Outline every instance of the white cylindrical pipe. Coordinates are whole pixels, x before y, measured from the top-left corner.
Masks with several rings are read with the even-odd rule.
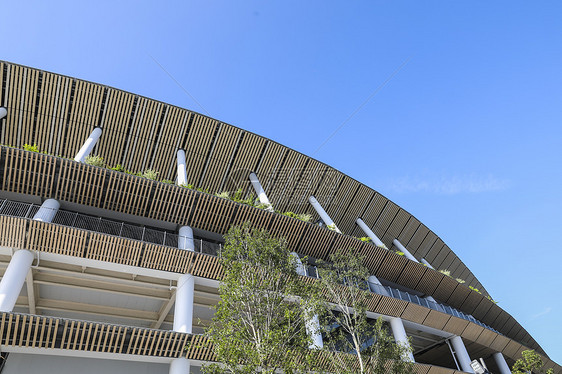
[[[50,223],[54,218],[60,207],[60,203],[54,199],[48,199],[43,202],[41,206],[34,216],[33,220]]]
[[[173,330],[177,332],[192,333],[193,308],[194,292],[194,277],[190,274],[185,274],[180,276],[177,282],[176,296],[174,314]]]
[[[172,361],[170,365],[169,374],[189,374],[190,372],[190,362],[188,359],[184,358],[177,358]]]
[[[378,294],[383,294],[386,296],[390,296],[387,290],[378,279],[376,276],[372,275],[371,274],[368,278],[368,280],[369,286],[372,292],[374,292]]]
[[[461,368],[464,372],[475,373],[471,366],[471,360],[464,344],[461,337],[455,336],[449,340],[451,342],[459,364],[460,364]]]
[[[419,263],[419,262],[396,238],[395,240],[394,238],[393,243],[401,252],[403,252],[406,257],[411,260]]]
[[[498,352],[497,352],[493,354],[493,356],[494,360],[500,371],[500,374],[511,374],[511,371],[502,353]]]
[[[310,196],[309,201],[320,217],[327,226],[333,227],[335,232],[341,233],[341,232],[330,217],[328,215],[326,212],[314,196]]]
[[[386,247],[384,244],[376,235],[365,223],[361,218],[356,218],[356,222],[367,236],[371,239],[376,246],[382,247],[386,249]]]
[[[79,151],[73,160],[84,163],[87,156],[88,157],[102,133],[102,129],[100,127],[96,127],[92,132]]]
[[[293,257],[295,261],[295,269],[298,275],[305,276],[307,276],[307,272],[305,267],[302,262],[299,255],[295,252],[291,252],[291,254]]]
[[[434,268],[425,258],[421,258],[421,263],[425,264],[428,267],[432,269],[434,269]]]
[[[411,350],[410,344],[401,318],[393,317],[389,320],[393,335],[395,339],[396,343],[409,350],[408,354],[405,354],[403,358],[406,361],[415,362],[413,354]]]
[[[33,253],[26,249],[22,249],[15,252],[0,282],[0,312],[11,312],[15,305],[33,261],[34,257]]]
[[[182,148],[177,151],[177,184],[180,185],[186,185],[188,184],[187,180],[186,165],[186,157],[185,152]]]
[[[4,119],[2,118],[6,117],[7,113],[7,109],[4,107],[0,107],[0,119]]]
[[[312,338],[312,342],[309,348],[314,349],[319,349],[323,348],[323,339],[320,330],[319,317],[315,315],[306,321],[305,326],[308,335]],[[295,260],[295,269],[297,273],[302,276],[306,276],[307,274],[306,268],[303,264],[299,256],[296,252],[292,252],[291,254]]]
[[[273,211],[273,207],[272,207],[270,202],[259,180],[254,172],[250,172],[249,177],[250,181],[254,189],[261,204],[263,204],[267,206],[266,210],[271,211]]]
[[[323,339],[322,335],[320,331],[320,325],[318,315],[314,315],[311,319],[307,320],[305,325],[308,335],[310,335],[312,339],[312,344],[308,347],[311,349],[323,349]]]
[[[195,248],[194,243],[194,237],[192,228],[188,226],[183,226],[179,228],[178,237],[178,248],[181,249],[185,250],[194,251]]]

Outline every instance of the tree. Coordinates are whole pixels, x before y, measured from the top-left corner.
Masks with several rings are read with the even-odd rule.
[[[320,278],[318,284],[322,290],[325,297],[326,306],[321,317],[321,324],[326,327],[324,346],[328,349],[334,351],[346,352],[355,356],[356,360],[351,360],[345,355],[330,355],[335,372],[347,374],[367,373],[371,374],[394,373],[413,373],[413,364],[403,359],[409,354],[409,349],[396,343],[387,330],[382,319],[373,320],[367,318],[367,311],[369,300],[375,296],[369,291],[366,281],[369,275],[364,263],[363,257],[351,251],[345,251],[341,250],[331,255],[328,262],[319,261],[318,266]]]
[[[552,374],[554,370],[551,368],[546,371],[542,369],[544,365],[540,356],[540,355],[533,350],[526,350],[522,352],[522,358],[518,359],[513,366],[512,371],[513,374],[520,374],[533,373],[537,374],[541,373]]]
[[[265,231],[252,229],[247,223],[239,227],[231,228],[225,238],[225,246],[221,253],[221,263],[224,270],[224,277],[219,288],[220,301],[216,307],[216,313],[210,326],[206,332],[213,347],[219,364],[213,364],[203,367],[203,371],[210,374],[227,373],[239,374],[246,373],[273,373],[279,370],[285,373],[297,373],[309,371],[313,366],[314,352],[308,349],[312,339],[306,334],[305,322],[309,317],[307,311],[312,310],[310,304],[314,289],[297,275],[295,260],[287,249],[285,241],[273,238]]]

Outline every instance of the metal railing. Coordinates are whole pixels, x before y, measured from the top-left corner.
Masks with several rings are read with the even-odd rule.
[[[466,314],[448,305],[431,301],[426,298],[415,295],[392,287],[374,284],[373,283],[365,282],[365,287],[360,288],[368,289],[373,293],[385,296],[389,296],[398,299],[414,303],[418,305],[438,311],[475,323],[496,333],[501,334],[500,332],[476,319],[473,315]],[[316,266],[307,266],[307,276],[314,278],[319,278]]]
[[[431,301],[426,298],[411,294],[391,287],[374,284],[368,284],[371,292],[386,296],[390,296],[394,298],[414,303],[418,305],[438,311],[475,323],[483,327],[500,334],[498,331],[476,319],[473,315],[466,314],[448,305]]]
[[[109,220],[101,217],[96,217],[74,212],[59,209],[56,214],[51,223],[92,231],[115,236],[130,239],[177,248],[178,244],[179,235],[165,231],[148,228],[127,223]],[[39,205],[8,200],[0,200],[0,215],[2,215],[32,219],[39,209]],[[196,252],[217,256],[221,248],[220,244],[210,242],[200,239],[194,239],[195,251]]]
[[[177,248],[179,235],[177,234],[110,220],[59,209],[51,223],[112,235],[125,238]],[[472,315],[468,315],[450,306],[429,300],[392,287],[373,284],[368,284],[371,292],[410,302],[472,322],[499,334],[498,331],[476,319]],[[31,219],[39,209],[39,205],[8,200],[1,200],[0,205],[0,215],[4,215]],[[196,252],[217,256],[222,245],[205,241],[197,238],[194,242]],[[307,275],[318,279],[318,273],[315,266],[307,266]]]

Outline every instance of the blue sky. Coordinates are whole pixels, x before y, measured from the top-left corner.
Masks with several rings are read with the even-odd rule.
[[[562,92],[562,4],[555,1],[472,1],[468,2],[430,1],[208,1],[148,2],[129,1],[63,2],[7,2],[2,10],[0,59],[102,83],[204,113],[220,120],[263,135],[327,163],[384,194],[424,222],[454,250],[482,282],[493,297],[529,331],[555,361],[562,364],[561,288],[562,198],[561,148]],[[183,91],[155,60],[190,94]],[[340,130],[326,142],[327,138],[343,124]]]

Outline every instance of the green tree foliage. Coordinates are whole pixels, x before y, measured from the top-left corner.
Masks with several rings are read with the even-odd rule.
[[[355,356],[356,360],[350,360],[345,357],[351,355],[330,355],[335,372],[345,374],[352,374],[413,373],[413,364],[403,359],[408,356],[410,349],[397,344],[389,333],[382,319],[374,320],[367,318],[367,308],[369,301],[375,296],[368,289],[367,281],[369,274],[364,264],[364,258],[351,251],[339,251],[330,256],[329,262],[318,262],[320,279],[318,283],[326,298],[326,306],[320,320],[322,325],[326,327],[324,346],[329,350],[346,352]]]
[[[266,231],[252,229],[248,223],[238,227],[231,228],[225,238],[225,245],[221,255],[221,261],[224,271],[224,277],[219,288],[219,292],[221,299],[216,308],[215,316],[207,332],[210,342],[214,348],[218,363],[204,366],[203,371],[208,374],[231,373],[273,373],[280,370],[284,373],[301,373],[308,372],[313,368],[315,351],[308,349],[313,340],[306,334],[305,322],[310,316],[307,311],[313,310],[308,303],[316,298],[311,295],[313,288],[299,277],[295,270],[296,265],[295,260],[286,247],[285,241],[273,238]]]
[[[537,374],[541,373],[552,374],[554,369],[543,370],[543,363],[541,359],[540,355],[533,350],[526,350],[522,352],[522,357],[515,362],[512,369],[512,374],[523,374],[532,373]]]

